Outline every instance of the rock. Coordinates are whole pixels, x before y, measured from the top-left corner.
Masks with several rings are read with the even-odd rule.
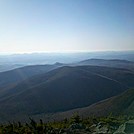
[[[119,127],[117,130],[117,131],[114,132],[114,134],[134,134],[134,120],[131,120],[126,122],[120,126]]]
[[[72,124],[69,128],[70,130],[79,129],[85,129],[86,127],[80,123],[76,123]]]

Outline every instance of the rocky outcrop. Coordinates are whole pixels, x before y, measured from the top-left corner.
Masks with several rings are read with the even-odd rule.
[[[114,132],[114,134],[134,134],[134,120],[129,120],[131,121],[128,121],[123,124],[119,127],[117,131]]]

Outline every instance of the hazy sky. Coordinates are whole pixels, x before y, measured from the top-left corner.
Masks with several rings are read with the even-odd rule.
[[[90,51],[123,50],[134,50],[134,0],[0,0],[0,53],[17,53],[22,52],[48,52],[83,51]]]

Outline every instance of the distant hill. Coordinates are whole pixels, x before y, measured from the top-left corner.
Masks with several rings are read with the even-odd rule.
[[[5,93],[1,93],[0,102],[0,114],[1,120],[7,120],[16,117],[16,118],[21,117],[23,118],[24,115],[33,115],[45,113],[53,113],[57,112],[64,111],[81,107],[85,107],[100,101],[119,94],[126,90],[127,88],[134,87],[134,74],[132,71],[125,69],[114,68],[94,66],[83,66],[71,67],[65,66],[54,70],[34,76],[19,83],[14,87],[7,90],[9,91]]]
[[[11,70],[25,66],[26,65],[20,64],[14,64],[8,63],[10,64],[6,63],[8,64],[0,64],[0,72],[3,72]]]
[[[134,71],[134,62],[126,60],[114,59],[106,60],[108,59],[86,59],[88,60],[84,60],[77,63],[77,65],[86,65],[101,66],[113,67],[120,68],[124,68],[129,69],[133,71]]]
[[[59,67],[63,65],[60,64],[55,64],[51,65],[39,65],[27,66],[15,69],[9,71],[3,72],[0,73],[0,96],[3,94],[1,93],[8,89],[11,89],[9,88],[13,87],[24,80],[36,75],[42,74],[43,72],[43,74]]]

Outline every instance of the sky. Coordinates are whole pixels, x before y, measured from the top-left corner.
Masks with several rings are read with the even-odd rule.
[[[21,53],[44,52],[78,52],[99,51],[103,51],[134,50],[134,0],[0,0],[0,53]]]

